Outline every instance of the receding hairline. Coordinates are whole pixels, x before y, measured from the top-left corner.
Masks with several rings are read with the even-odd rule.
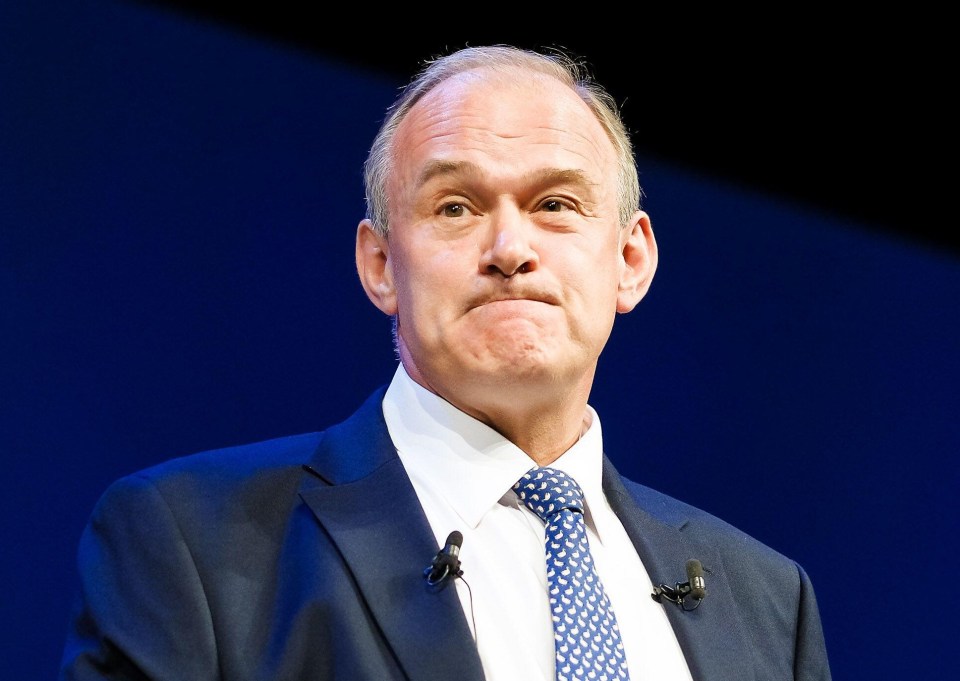
[[[508,80],[519,83],[518,75],[526,77],[537,74],[550,77],[577,92],[579,85],[593,81],[584,65],[561,51],[540,52],[503,45],[493,45],[488,47],[464,48],[456,51],[449,55],[426,61],[418,74],[388,110],[392,114],[402,109],[402,118],[421,99],[439,86],[465,75],[482,71],[513,76]]]

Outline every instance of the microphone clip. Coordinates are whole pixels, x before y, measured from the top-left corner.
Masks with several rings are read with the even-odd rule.
[[[697,608],[703,599],[692,598],[693,605],[688,607],[686,599],[690,596],[691,588],[689,583],[684,583],[676,583],[675,587],[670,587],[664,584],[655,587],[651,596],[656,602],[661,603],[665,600],[675,604],[685,611],[691,611]]]
[[[666,601],[673,603],[686,612],[694,610],[700,605],[706,594],[705,585],[703,574],[705,570],[698,560],[690,560],[687,564],[688,582],[678,582],[672,587],[662,583],[655,587],[651,596],[653,600],[659,603]]]
[[[423,573],[428,589],[435,592],[444,589],[450,582],[463,575],[459,558],[459,553],[462,542],[462,535],[458,532],[452,532],[448,538],[445,546],[438,551],[430,566],[424,569]]]

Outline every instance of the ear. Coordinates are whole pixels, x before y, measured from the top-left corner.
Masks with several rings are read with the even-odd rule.
[[[658,251],[649,217],[643,210],[638,210],[633,216],[630,223],[622,229],[620,240],[621,262],[617,301],[617,312],[622,313],[630,312],[647,293],[657,267],[658,259]]]
[[[392,264],[390,260],[388,239],[374,230],[371,222],[365,218],[359,223],[356,240],[356,266],[361,283],[369,299],[382,311],[388,315],[395,315],[397,311],[396,294],[393,282]]]

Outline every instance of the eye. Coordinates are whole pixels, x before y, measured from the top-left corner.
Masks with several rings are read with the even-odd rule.
[[[559,212],[570,209],[567,205],[561,201],[556,199],[550,199],[545,201],[541,205],[541,209],[547,212]]]
[[[462,217],[465,213],[465,209],[463,205],[464,204],[454,203],[444,205],[441,209],[441,213],[444,217],[453,218]]]

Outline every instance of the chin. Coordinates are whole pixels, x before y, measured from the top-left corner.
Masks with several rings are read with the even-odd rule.
[[[459,359],[454,375],[483,377],[484,383],[513,382],[520,380],[552,380],[568,374],[580,363],[588,360],[582,357],[583,349],[560,332],[544,333],[544,329],[525,324],[514,326],[508,334],[502,325],[495,329],[487,328],[485,334],[477,334],[467,338],[461,337],[461,343],[448,343],[446,349],[449,357]]]
[[[563,368],[566,364],[551,353],[546,352],[541,349],[527,349],[520,352],[498,352],[487,357],[481,365],[481,371],[495,381],[515,383],[519,381],[537,381],[552,380],[564,373]]]

